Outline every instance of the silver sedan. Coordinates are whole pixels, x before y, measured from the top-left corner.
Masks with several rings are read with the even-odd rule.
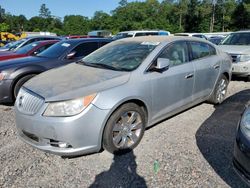
[[[195,38],[154,36],[150,37],[142,37],[118,40],[103,47],[77,62],[66,66],[48,71],[33,78],[22,87],[18,95],[15,106],[16,118],[16,125],[21,139],[27,143],[41,150],[64,156],[73,156],[96,152],[103,148],[112,153],[122,153],[127,152],[136,147],[142,138],[146,127],[151,126],[164,119],[204,101],[208,101],[215,104],[222,103],[226,95],[227,87],[231,78],[231,59],[227,54],[220,51],[212,43]]]

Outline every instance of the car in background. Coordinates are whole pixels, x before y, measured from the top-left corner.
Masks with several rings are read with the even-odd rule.
[[[29,44],[25,46],[14,51],[8,51],[0,53],[0,61],[5,60],[17,58],[29,56],[34,56],[40,53],[49,47],[59,41],[57,40],[49,40],[47,41],[40,41]]]
[[[244,77],[248,79],[250,82],[250,30],[248,31],[242,31],[234,32],[229,35],[219,44],[219,48],[223,51],[228,53],[232,58],[233,64],[233,68],[232,72],[235,76]]]
[[[238,125],[236,139],[234,147],[234,153],[233,162],[234,168],[239,175],[250,185],[250,102],[249,102],[244,111]]]
[[[0,103],[5,103],[14,101],[22,85],[31,78],[42,72],[71,63],[78,60],[99,48],[112,41],[109,39],[73,39],[61,41],[53,45],[36,56],[32,56],[14,59],[10,60],[0,61]],[[69,75],[65,75],[66,77]]]
[[[162,30],[142,30],[140,31],[128,31],[120,32],[113,37],[114,40],[118,40],[119,39],[132,37],[147,36],[163,35],[170,35],[170,32]]]
[[[37,41],[48,40],[61,40],[61,38],[60,37],[52,36],[31,36],[33,37],[28,37],[18,40],[14,42],[11,42],[10,45],[6,46],[6,45],[1,48],[0,47],[0,51],[13,51],[18,49],[24,46]]]
[[[209,39],[203,34],[199,33],[175,33],[174,36],[185,36],[194,37],[201,38],[207,40]]]
[[[220,36],[211,36],[213,37],[209,37],[208,40],[213,43],[217,45],[226,37]]]
[[[226,96],[227,87],[231,78],[231,59],[226,53],[222,52],[215,46],[207,41],[192,37],[176,37],[153,36],[149,37],[142,37],[128,38],[115,41],[92,53],[76,63],[48,71],[35,77],[24,84],[19,93],[15,104],[16,124],[18,133],[23,141],[39,149],[56,154],[66,156],[72,156],[101,151],[102,147],[112,153],[123,153],[129,151],[138,145],[143,135],[145,128],[195,105],[207,100],[216,104],[222,103]]]
[[[0,48],[0,53],[4,51],[8,51],[11,46],[14,42],[15,42],[17,41],[13,41],[9,42],[3,46],[1,47]]]

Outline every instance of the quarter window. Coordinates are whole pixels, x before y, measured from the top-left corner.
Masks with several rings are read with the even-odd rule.
[[[166,58],[170,60],[170,66],[174,66],[182,64],[188,62],[188,52],[187,43],[185,42],[177,42],[173,44],[172,44],[163,51],[159,56],[159,58]]]

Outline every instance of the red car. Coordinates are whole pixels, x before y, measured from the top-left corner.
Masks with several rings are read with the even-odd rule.
[[[44,41],[40,41],[34,42],[23,47],[18,49],[19,50],[13,51],[8,51],[0,52],[0,61],[5,60],[16,58],[24,57],[29,56],[33,56],[38,54],[46,49],[52,45],[59,41],[60,40],[48,40]]]

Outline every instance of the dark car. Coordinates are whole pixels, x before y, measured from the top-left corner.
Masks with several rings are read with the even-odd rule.
[[[5,51],[16,50],[24,46],[37,41],[48,40],[61,40],[61,38],[56,36],[31,36],[33,37],[28,37],[18,40],[14,42],[11,42],[10,45],[6,45],[1,48],[0,47],[0,51]]]
[[[214,36],[207,39],[209,40],[209,41],[217,45],[226,37],[218,36]]]
[[[18,49],[14,51],[8,51],[0,53],[0,61],[5,60],[17,58],[29,56],[33,56],[38,54],[45,50],[52,45],[59,41],[60,40],[49,40],[47,41],[41,41],[35,42]]]
[[[47,70],[65,65],[76,61],[80,59],[113,40],[108,39],[104,39],[98,38],[94,39],[88,38],[90,39],[75,39],[65,40],[58,42],[36,56],[32,56],[3,61],[0,61],[0,103],[12,102],[14,101],[21,86],[27,81],[31,78],[38,74]]]
[[[234,157],[233,162],[235,169],[242,178],[250,185],[250,103],[249,103],[246,108],[242,116],[238,126],[236,140],[234,148]]]

